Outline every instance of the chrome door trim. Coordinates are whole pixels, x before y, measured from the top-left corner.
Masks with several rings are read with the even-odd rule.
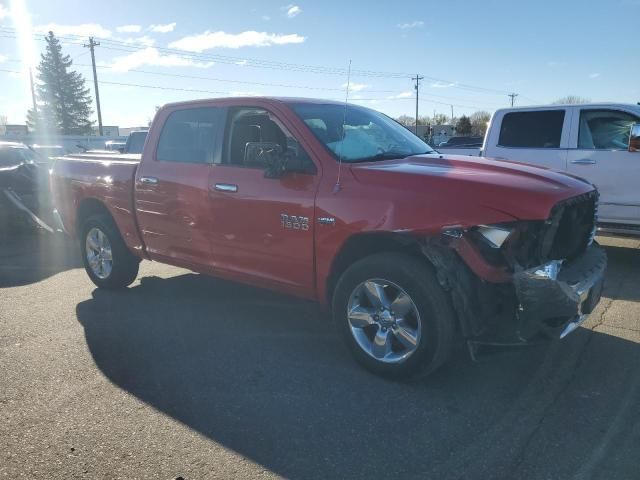
[[[158,184],[158,179],[155,177],[147,176],[143,176],[141,177],[140,178],[140,183],[152,185],[154,185]]]
[[[569,162],[573,164],[586,165],[591,165],[596,164],[596,161],[592,159],[577,159],[576,160],[572,160]]]
[[[222,192],[234,193],[238,191],[238,185],[235,184],[217,183],[213,186],[214,190]]]

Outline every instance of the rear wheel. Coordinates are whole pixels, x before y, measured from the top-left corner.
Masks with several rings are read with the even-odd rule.
[[[87,273],[93,282],[99,287],[111,289],[125,288],[133,282],[137,276],[139,267],[139,260],[129,251],[112,219],[106,215],[95,215],[87,218],[83,225],[81,240],[81,247],[83,262]]]
[[[357,262],[347,269],[341,277],[334,292],[333,307],[334,316],[350,349],[358,362],[371,371],[392,378],[401,378],[432,373],[448,359],[453,343],[456,319],[448,296],[440,285],[432,268],[408,255],[395,253],[385,253],[371,256]]]

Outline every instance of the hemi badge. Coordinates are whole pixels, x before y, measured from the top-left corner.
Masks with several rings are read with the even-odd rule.
[[[328,225],[335,225],[336,220],[332,217],[319,217],[317,220],[319,224]]]

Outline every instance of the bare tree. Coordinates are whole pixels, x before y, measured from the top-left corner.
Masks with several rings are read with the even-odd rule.
[[[554,104],[582,104],[589,103],[590,99],[574,95],[570,95],[563,97],[551,103]]]
[[[395,119],[400,123],[405,126],[411,126],[415,125],[415,117],[412,117],[408,115],[401,115]]]
[[[477,136],[484,136],[486,132],[491,115],[488,111],[477,111],[470,116],[472,128],[472,135]]]
[[[433,117],[433,124],[438,125],[444,125],[448,123],[449,119],[445,114],[439,113]]]

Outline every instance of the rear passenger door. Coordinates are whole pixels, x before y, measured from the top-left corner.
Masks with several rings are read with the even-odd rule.
[[[220,154],[221,142],[224,130],[225,109],[217,107],[183,108],[166,113],[160,112],[158,120],[164,124],[158,137],[148,139],[150,147],[143,154],[143,159],[136,175],[135,188],[135,207],[140,230],[150,257],[170,263],[194,268],[200,265],[211,266],[212,260],[209,238],[211,223],[210,214],[209,179],[214,161]]]
[[[518,161],[546,167],[559,171],[565,171],[571,121],[571,110],[564,108],[554,108],[542,110],[523,110],[500,112],[501,117],[494,119],[492,123],[500,125],[499,129],[493,129],[487,141],[487,156],[499,159]]]
[[[640,122],[640,117],[633,113],[612,108],[576,107],[576,113],[573,124],[571,144],[573,148],[568,151],[568,172],[584,178],[596,185],[600,192],[599,218],[601,222],[610,222],[640,225],[640,191],[637,186],[640,176],[640,153],[628,151],[629,136],[632,124]]]

